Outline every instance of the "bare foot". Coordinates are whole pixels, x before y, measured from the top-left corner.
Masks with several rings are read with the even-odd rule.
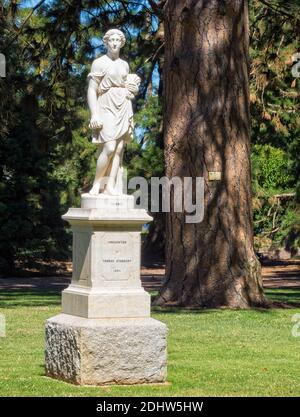
[[[98,195],[100,190],[100,182],[96,182],[98,183],[93,184],[93,186],[89,192],[90,195]]]

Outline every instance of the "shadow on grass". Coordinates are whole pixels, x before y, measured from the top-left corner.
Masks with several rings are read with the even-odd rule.
[[[38,306],[36,307],[53,306],[59,306],[61,303],[61,293],[56,291],[45,291],[37,289],[20,289],[13,291],[0,291],[0,308],[3,309],[7,308],[8,309],[23,307],[31,307]]]
[[[293,288],[286,289],[280,288],[276,288],[278,289],[267,289],[266,288],[265,293],[268,299],[272,304],[273,309],[274,308],[296,308],[300,307],[300,289],[298,288],[293,289]]]
[[[214,312],[220,312],[225,310],[230,311],[241,311],[254,310],[261,313],[267,313],[275,309],[287,309],[300,308],[300,288],[295,289],[291,288],[287,289],[277,288],[279,289],[266,289],[265,294],[268,301],[270,303],[268,308],[261,308],[259,307],[251,309],[245,309],[222,307],[218,309],[207,309],[194,307],[192,308],[181,307],[176,305],[172,306],[171,305],[163,306],[153,306],[151,311],[159,313],[187,314],[191,313],[195,314],[208,314]],[[157,295],[157,292],[151,292],[151,302],[153,302]]]
[[[61,288],[57,289],[47,290],[39,288],[5,290],[0,290],[0,308],[10,308],[42,306],[59,306],[61,303]],[[270,308],[255,308],[253,309],[259,312],[267,312],[274,308],[296,308],[300,307],[300,289],[277,289],[268,289],[264,291],[270,303]],[[207,314],[211,312],[226,310],[241,310],[237,309],[222,308],[218,309],[188,308],[177,306],[155,306],[151,308],[153,312],[180,314],[196,313],[201,314]],[[157,291],[151,291],[151,301],[153,301],[157,295]]]

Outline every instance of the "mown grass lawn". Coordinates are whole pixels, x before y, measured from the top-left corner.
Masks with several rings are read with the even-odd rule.
[[[44,323],[46,319],[60,312],[60,295],[48,292],[17,291],[0,293],[0,313],[5,315],[7,328],[5,337],[0,338],[0,396],[189,396],[300,396],[300,337],[292,337],[292,316],[300,311],[296,308],[277,309],[256,311],[232,311],[228,310],[186,311],[177,310],[153,311],[153,317],[167,324],[169,329],[168,344],[168,385],[90,387],[80,387],[48,378],[44,374]],[[272,300],[300,304],[300,290],[289,290],[270,290],[266,292]]]

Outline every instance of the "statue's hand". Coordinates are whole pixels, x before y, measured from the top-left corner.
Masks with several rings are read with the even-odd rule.
[[[141,81],[140,77],[139,77],[135,74],[128,74],[126,79],[125,86],[130,93],[134,95],[136,95],[137,94],[139,90],[139,86]]]
[[[92,129],[102,129],[103,125],[102,121],[100,120],[99,116],[92,116],[89,124],[89,128]]]
[[[127,82],[126,81],[125,86],[129,92],[135,95],[137,94],[139,89],[138,90],[138,86],[135,83]]]
[[[133,93],[131,93],[127,88],[127,91],[126,98],[130,100],[133,100],[135,96]]]

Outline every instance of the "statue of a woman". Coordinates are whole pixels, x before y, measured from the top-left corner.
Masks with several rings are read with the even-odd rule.
[[[89,80],[88,93],[88,103],[91,114],[91,118],[89,127],[92,129],[92,142],[101,146],[101,151],[97,161],[96,172],[94,182],[89,194],[94,195],[98,195],[101,189],[104,193],[117,196],[118,192],[115,188],[116,180],[119,169],[121,166],[124,147],[125,143],[132,138],[133,130],[133,113],[131,101],[137,93],[139,88],[140,80],[138,76],[134,74],[129,74],[129,67],[127,62],[119,58],[120,49],[125,45],[125,36],[119,29],[111,29],[105,34],[103,39],[104,43],[107,48],[107,54],[96,59],[92,64],[91,71],[88,76]],[[102,180],[106,178],[106,185],[104,190]]]

